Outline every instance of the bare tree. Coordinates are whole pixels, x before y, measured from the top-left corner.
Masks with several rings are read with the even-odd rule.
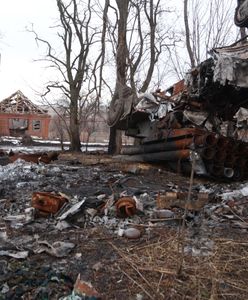
[[[127,102],[127,98],[132,97],[137,91],[144,92],[148,89],[154,74],[155,67],[163,50],[168,44],[168,32],[164,27],[160,26],[158,19],[161,18],[163,13],[167,13],[169,11],[162,10],[160,0],[138,1],[116,1],[118,10],[114,9],[118,22],[118,34],[116,39],[114,32],[116,28],[115,24],[112,24],[111,39],[113,51],[116,56],[117,75],[116,73],[117,81],[114,95],[110,105],[110,120],[109,124],[112,126],[110,132],[110,141],[109,145],[113,145],[116,138],[114,138],[118,122],[122,114]],[[109,153],[117,152],[116,146],[111,150],[109,147]]]
[[[51,103],[43,96],[43,105],[44,103],[52,109],[54,116],[52,119],[52,126],[51,130],[54,131],[54,137],[59,137],[62,146],[65,137],[70,137],[70,103],[67,98],[63,98],[56,102]],[[78,103],[79,132],[87,132],[87,136],[89,140],[91,134],[95,131],[96,125],[96,121],[95,123],[96,118],[99,114],[99,110],[95,108],[98,106],[98,101],[94,94],[92,95],[85,91],[86,92],[81,92]]]
[[[95,44],[99,42],[100,30],[96,25],[96,13],[93,18],[93,11],[94,5],[92,0],[86,2],[75,0],[68,1],[57,0],[57,5],[59,13],[59,25],[55,27],[58,31],[57,35],[60,41],[62,46],[59,52],[55,50],[50,42],[40,37],[36,33],[36,40],[47,46],[47,52],[45,60],[49,62],[51,67],[55,68],[59,73],[61,79],[49,82],[45,96],[53,89],[60,89],[67,98],[69,102],[69,116],[70,122],[69,129],[71,146],[71,150],[76,151],[80,151],[81,146],[80,139],[80,105],[81,97],[80,93],[83,85],[87,85],[88,94],[92,93],[96,90],[96,86],[89,87],[93,80],[100,63],[104,63],[103,59],[97,59],[97,63],[93,64],[90,62],[95,59],[92,55],[93,51],[90,51]]]
[[[52,118],[49,130],[50,130],[50,137],[52,137],[54,139],[59,138],[61,149],[63,152],[64,148],[64,144],[66,137],[67,130],[66,129],[65,123],[65,119],[63,119],[57,115],[54,115]]]
[[[164,9],[161,5],[161,0],[150,0],[148,1],[131,1],[130,12],[130,18],[128,32],[128,47],[129,51],[128,64],[128,71],[130,83],[133,90],[138,90],[139,92],[143,92],[147,91],[152,79],[157,64],[159,60],[160,55],[169,43],[171,43],[169,35],[169,27],[160,25],[164,22],[163,16],[171,12],[167,9]]]
[[[95,132],[96,126],[96,118],[98,114],[99,110],[95,108],[99,105],[98,104],[97,98],[93,96],[88,97],[87,92],[85,97],[82,97],[83,101],[80,106],[80,130],[81,132],[85,132],[87,133],[86,142],[88,144],[91,135]]]
[[[188,16],[188,0],[184,0],[184,16],[185,34],[186,44],[187,50],[190,60],[191,68],[195,67],[195,59],[193,51],[191,45],[191,41],[189,25]]]
[[[208,0],[203,3],[201,0],[194,0],[190,1],[190,5],[188,4],[188,0],[184,0],[184,22],[185,42],[191,68],[198,64],[203,60],[207,58],[209,51],[213,48],[223,46],[236,40],[237,36],[237,31],[233,22],[234,7],[235,3],[231,0],[221,1],[223,0]]]

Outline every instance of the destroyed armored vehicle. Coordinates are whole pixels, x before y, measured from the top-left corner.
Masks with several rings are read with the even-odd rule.
[[[237,43],[233,45],[213,50],[209,59],[203,62],[197,67],[189,71],[184,79],[165,91],[158,90],[152,94],[146,93],[135,97],[128,88],[124,88],[122,93],[123,101],[117,97],[112,105],[110,125],[125,131],[126,135],[136,138],[136,145],[124,148],[122,152],[129,156],[131,160],[138,160],[150,162],[165,162],[175,169],[182,171],[190,171],[193,163],[195,173],[217,178],[228,178],[234,180],[240,180],[248,177],[248,92],[248,43],[242,44]]]

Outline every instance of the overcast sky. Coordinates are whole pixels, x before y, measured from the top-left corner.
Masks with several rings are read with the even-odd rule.
[[[56,1],[52,0],[44,0],[40,1],[34,0],[11,0],[7,1],[2,1],[0,13],[0,33],[1,31],[0,48],[1,59],[0,68],[0,101],[9,96],[16,91],[20,90],[30,99],[38,98],[35,91],[42,91],[42,83],[46,82],[47,78],[47,70],[39,63],[34,62],[34,60],[40,58],[42,51],[37,46],[33,35],[27,32],[25,28],[29,27],[33,24],[36,31],[45,36],[50,33],[48,27],[54,24],[57,14]]]
[[[52,40],[54,32],[49,27],[55,24],[58,16],[56,0],[10,0],[1,2],[0,19],[0,53],[1,57],[0,66],[0,101],[9,96],[18,90],[20,90],[30,99],[34,101],[39,100],[38,92],[44,91],[45,84],[51,79],[52,71],[46,68],[44,63],[40,63],[33,61],[40,58],[44,52],[44,48],[38,48],[32,33],[27,32],[26,28],[34,25],[34,29],[42,37],[50,41]],[[163,0],[162,2],[167,4],[170,3],[177,7],[177,14],[182,8],[182,0]],[[234,6],[230,11],[234,14]],[[232,5],[237,5],[235,0]],[[230,21],[233,22],[233,16]],[[179,26],[177,21],[177,30]]]
[[[48,28],[54,24],[58,16],[56,0],[10,0],[1,2],[0,19],[0,53],[1,57],[0,66],[0,101],[11,95],[19,89],[30,99],[35,101],[40,99],[37,92],[42,92],[46,83],[49,79],[48,75],[51,75],[51,69],[46,69],[44,63],[38,63],[33,60],[38,59],[44,54],[44,49],[38,48],[33,34],[28,32],[25,28],[33,26],[36,32],[47,40],[51,40],[49,35],[53,32]]]

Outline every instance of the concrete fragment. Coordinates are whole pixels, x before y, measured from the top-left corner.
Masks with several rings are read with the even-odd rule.
[[[40,241],[42,242],[38,242],[38,244],[36,248],[34,250],[35,253],[41,253],[46,252],[46,253],[56,257],[63,257],[67,256],[70,252],[75,246],[75,244],[70,242],[67,242],[57,241],[52,244],[50,244],[46,241]]]
[[[29,252],[27,251],[20,251],[8,250],[4,251],[6,250],[1,250],[0,252],[0,256],[7,256],[18,259],[24,259],[28,257]]]
[[[129,228],[124,231],[124,236],[130,239],[136,239],[140,238],[141,234],[140,230],[139,230],[135,228]]]
[[[163,219],[164,218],[172,218],[176,215],[175,214],[173,211],[165,209],[160,209],[162,210],[156,210],[155,213],[155,217]]]

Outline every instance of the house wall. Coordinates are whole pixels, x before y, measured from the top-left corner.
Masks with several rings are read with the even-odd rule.
[[[46,139],[48,138],[50,119],[52,118],[48,115],[44,115],[26,114],[16,114],[4,113],[0,113],[0,135],[4,135],[8,136],[15,135],[17,134],[13,134],[13,130],[10,130],[10,125],[9,125],[12,119],[15,119],[28,120],[28,128],[23,133],[33,136],[36,136],[41,138]],[[36,124],[36,128],[39,127],[37,124],[41,123],[40,124],[40,128],[35,130],[34,125],[35,122]],[[38,123],[33,121],[39,121]]]

